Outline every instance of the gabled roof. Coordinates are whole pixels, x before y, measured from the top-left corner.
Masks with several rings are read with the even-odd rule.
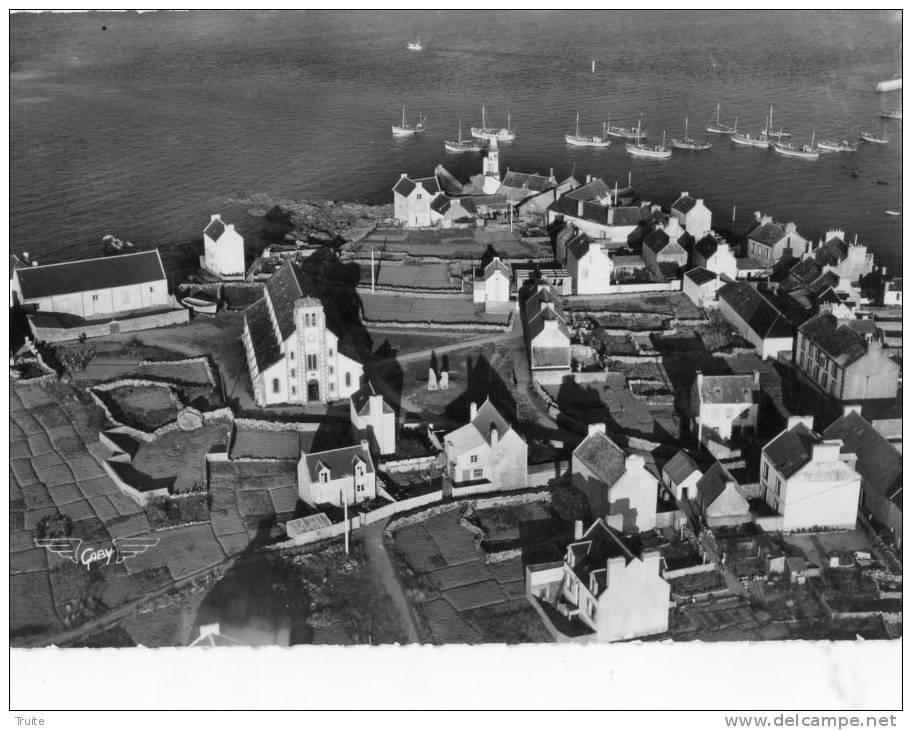
[[[549,285],[538,290],[529,297],[524,305],[527,320],[531,320],[536,314],[542,310],[542,306],[549,303],[553,304],[556,312],[565,320],[562,306],[559,298],[553,292]]]
[[[372,473],[374,469],[369,450],[362,445],[357,445],[332,450],[312,453],[303,455],[312,481],[319,481],[319,473],[324,468],[329,469],[329,479],[333,480],[354,475],[355,464],[362,461],[365,466],[365,473]]]
[[[580,233],[567,243],[567,253],[578,260],[582,259],[589,251],[593,240],[585,233]]]
[[[572,570],[588,589],[590,585],[590,574],[596,574],[597,588],[594,594],[597,598],[606,587],[605,577],[599,574],[605,571],[609,559],[623,557],[626,565],[637,558],[620,533],[605,524],[602,519],[598,519],[585,532],[582,540],[569,544],[568,548],[573,554],[575,563]]]
[[[788,277],[801,284],[809,285],[818,279],[822,273],[822,268],[812,257],[801,261],[794,265],[789,272]]]
[[[866,486],[874,490],[885,499],[890,499],[902,490],[902,456],[869,422],[856,412],[849,412],[832,423],[821,435],[826,439],[839,439],[843,441],[842,453],[853,453],[858,457],[854,468],[866,481]],[[898,505],[901,510],[901,497]]]
[[[264,297],[245,309],[244,315],[246,324],[249,331],[254,355],[258,370],[261,372],[282,358],[281,345],[276,336],[271,317],[268,303]]]
[[[286,261],[268,281],[265,286],[265,293],[269,298],[276,317],[282,340],[286,340],[295,332],[294,304],[298,300],[311,294],[309,283],[305,281],[302,272],[290,261]]]
[[[893,279],[888,282],[890,291],[894,291],[901,292],[902,290],[902,277],[898,277]]]
[[[798,423],[790,429],[784,431],[763,447],[763,451],[770,460],[775,469],[786,478],[790,477],[806,465],[811,459],[813,451],[813,446],[821,442],[821,438],[803,423]]]
[[[704,505],[711,505],[725,490],[726,482],[734,480],[720,462],[716,461],[712,465],[697,482],[696,487]]]
[[[485,280],[490,278],[497,272],[501,272],[509,281],[511,274],[510,267],[498,258],[496,257],[484,268],[484,276]]]
[[[416,184],[420,184],[430,193],[434,194],[442,192],[439,180],[435,175],[430,177],[421,178],[413,180]]]
[[[577,459],[587,467],[602,482],[610,488],[619,480],[626,470],[626,452],[601,431],[595,431],[582,441],[573,452],[573,458]]]
[[[682,482],[695,472],[702,472],[696,463],[685,450],[679,450],[662,468],[663,472],[667,474],[669,479],[676,484],[680,484]]]
[[[602,179],[597,178],[566,193],[563,197],[569,199],[576,201],[582,200],[586,201],[600,199],[611,194],[612,190]]]
[[[538,335],[547,327],[546,322],[553,321],[557,322],[556,327],[562,334],[566,336],[569,344],[570,334],[569,329],[562,316],[550,308],[545,308],[530,318],[527,324],[527,333],[530,342],[533,342]]]
[[[717,279],[717,274],[702,267],[697,267],[686,272],[685,272],[684,276],[692,281],[697,285],[702,286]]]
[[[372,384],[368,381],[364,386],[351,395],[350,399],[355,408],[355,412],[361,416],[366,416],[370,414],[370,400],[371,396],[378,395]],[[384,414],[395,413],[384,398],[382,410]]]
[[[436,176],[431,177],[412,179],[408,177],[401,177],[393,188],[394,192],[407,197],[411,194],[419,183],[431,194],[436,194],[442,192],[441,186]]]
[[[694,246],[694,251],[707,260],[713,256],[716,252],[720,242],[716,237],[711,234],[707,234],[700,239]]]
[[[511,171],[508,171],[504,176],[501,185],[505,187],[518,188],[525,188],[532,192],[542,192],[550,189],[556,187],[556,183],[552,178],[535,173],[529,174]]]
[[[135,253],[35,266],[23,266],[15,270],[24,300],[28,300],[72,293],[114,288],[167,280],[158,249]]]
[[[682,243],[687,241],[690,235],[685,232],[676,240],[672,240],[665,230],[659,228],[652,232],[644,239],[643,244],[657,254],[661,254],[674,255],[687,253]]]
[[[683,194],[672,206],[672,208],[686,215],[696,204],[696,200],[687,194]]]
[[[210,220],[210,222],[204,230],[204,234],[214,241],[217,241],[225,231],[226,227],[220,217]]]
[[[759,381],[755,380],[753,374],[730,374],[728,375],[708,375],[702,376],[702,385],[700,389],[700,399],[703,403],[718,404],[758,403],[759,399]]]
[[[450,208],[451,202],[449,198],[443,193],[439,193],[432,201],[430,205],[431,209],[440,214],[444,214]]]
[[[863,336],[857,332],[850,322],[838,319],[828,311],[824,311],[809,320],[799,327],[799,331],[811,342],[842,366],[846,366],[864,356],[868,350],[868,345]]]
[[[832,237],[821,246],[813,252],[814,257],[820,265],[825,265],[836,266],[847,257],[848,249],[848,245],[842,240],[836,237]]]
[[[262,430],[241,425],[236,425],[230,448],[229,459],[253,458],[257,459],[298,460],[302,452],[309,451],[317,429],[311,431],[301,431],[293,429],[275,431],[271,430]]]
[[[774,221],[771,221],[757,226],[748,233],[748,238],[768,246],[773,246],[786,236],[785,227]]]
[[[513,430],[511,426],[488,399],[477,409],[475,418],[463,426],[445,435],[444,442],[451,444],[456,453],[463,453],[483,444],[491,444],[492,429],[496,429],[498,434],[498,440],[502,439],[507,433]]]
[[[761,294],[747,283],[741,282],[732,282],[720,288],[718,295],[719,299],[727,303],[747,324],[761,339],[774,338],[785,338],[793,336],[793,330],[791,325],[785,317]]]

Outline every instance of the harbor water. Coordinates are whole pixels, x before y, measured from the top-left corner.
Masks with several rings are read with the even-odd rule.
[[[248,233],[257,230],[245,199],[263,193],[280,197],[389,202],[399,173],[428,176],[439,161],[463,180],[481,169],[478,154],[445,154],[443,141],[479,122],[483,103],[492,124],[503,125],[510,112],[517,140],[501,148],[501,165],[518,171],[599,176],[625,185],[629,172],[642,197],[668,206],[682,190],[705,199],[720,226],[743,229],[757,210],[794,223],[813,240],[836,227],[874,249],[879,264],[900,271],[902,217],[884,214],[902,208],[902,121],[878,119],[881,106],[898,107],[901,93],[877,94],[875,84],[898,73],[901,13],[808,11],[552,12],[285,12],[16,14],[10,21],[10,246],[47,261],[101,254],[101,236],[110,233],[144,246],[167,246],[199,237],[210,213],[221,212]],[[575,148],[564,143],[579,111],[581,134],[599,134],[604,120],[633,125],[641,111],[651,142],[680,135],[687,115],[690,135],[699,138],[719,102],[723,122],[757,135],[772,104],[775,126],[792,131],[794,144],[845,137],[856,127],[887,134],[888,145],[862,144],[855,154],[829,153],[812,162],[733,145],[721,136],[707,152],[675,151],[669,160],[632,159],[618,140],[607,149]],[[389,126],[399,120],[403,103],[411,122],[425,113],[427,132],[415,138],[393,139]],[[405,49],[419,35],[424,51]]]

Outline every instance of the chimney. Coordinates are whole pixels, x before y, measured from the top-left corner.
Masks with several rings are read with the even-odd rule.
[[[23,262],[28,263],[29,261],[29,252],[27,251],[23,251],[22,254],[22,258]]]
[[[695,384],[698,395],[701,401],[703,396],[701,396],[703,388],[704,378],[702,371],[698,370],[696,372]]]
[[[493,448],[498,444],[499,436],[498,430],[497,430],[496,426],[492,425],[490,432],[490,444]]]
[[[549,171],[549,178],[551,182],[556,182],[554,175],[553,166]]]
[[[574,525],[574,540],[581,540],[583,536],[583,520],[575,520]]]
[[[592,178],[591,174],[587,174],[586,177],[586,183],[588,184],[592,182]]]
[[[470,402],[470,415],[469,420],[474,421],[477,415],[477,404],[474,402]]]
[[[850,405],[844,405],[843,410],[843,416],[847,416],[851,413],[855,413],[861,416],[862,414],[862,408],[861,404],[852,404]]]
[[[754,214],[754,218],[756,222],[760,223],[762,220],[762,215],[760,211],[755,211]]]
[[[759,389],[760,385],[760,374],[758,370],[754,370],[752,374],[753,374],[753,382],[757,389]]]
[[[578,200],[578,206],[577,215],[582,218],[583,212],[584,200]]]
[[[687,191],[683,191],[680,196],[681,198],[688,197],[689,197],[689,192]]]
[[[802,422],[808,429],[813,430],[813,416],[809,415],[803,416],[794,415],[789,417],[787,423],[787,430],[790,430]]]
[[[605,423],[595,423],[588,425],[588,429],[587,436],[590,436],[595,433],[600,433],[604,434],[606,430]]]
[[[362,449],[369,452],[370,448],[369,447],[369,442],[365,439],[361,439],[360,441],[360,445]]]
[[[400,178],[400,180],[407,178],[407,174],[405,173],[401,173]]]
[[[696,199],[696,205],[699,206],[703,206],[704,204],[704,200],[702,199]]]
[[[210,223],[220,219],[220,214],[211,214],[210,217]]]
[[[645,461],[642,455],[636,454],[628,454],[625,459],[625,470],[630,471],[641,469],[645,466]]]
[[[725,490],[733,489],[737,489],[737,485],[735,481],[728,479],[726,480],[725,481]]]
[[[785,226],[785,232],[788,233],[792,233],[796,232],[796,226],[794,222],[788,222]]]
[[[829,462],[838,460],[841,448],[843,443],[840,439],[834,440],[827,440],[812,446],[812,461],[817,462]]]

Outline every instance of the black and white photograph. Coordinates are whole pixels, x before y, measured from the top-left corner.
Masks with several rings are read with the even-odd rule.
[[[9,11],[9,629],[12,669],[31,700],[10,710],[67,709],[24,679],[24,666],[134,666],[145,659],[217,668],[246,655],[313,676],[324,660],[350,674],[364,656],[378,682],[419,672],[411,660],[433,660],[444,678],[454,654],[494,682],[501,667],[558,664],[617,683],[631,666],[657,667],[652,692],[586,695],[585,708],[778,712],[777,691],[797,704],[795,686],[740,688],[738,697],[708,691],[708,679],[737,683],[738,664],[759,656],[750,676],[809,677],[805,708],[859,713],[862,726],[888,726],[902,704],[903,131],[901,10],[333,9],[320,10]],[[542,679],[490,700],[425,695],[404,685],[390,706],[565,708],[575,702]],[[289,708],[327,709],[347,699],[339,698],[285,696]],[[130,709],[172,709],[167,693],[147,692]],[[701,727],[751,726],[722,715]],[[233,701],[198,692],[199,708]],[[246,691],[268,684],[251,672]]]

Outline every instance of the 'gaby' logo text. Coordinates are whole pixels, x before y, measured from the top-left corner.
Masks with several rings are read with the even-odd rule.
[[[88,569],[94,564],[107,566],[113,563],[119,564],[130,558],[143,553],[158,544],[160,538],[150,538],[142,537],[124,538],[113,538],[111,547],[94,547],[86,546],[80,550],[83,540],[76,538],[57,538],[35,539],[36,546],[45,548],[49,551],[69,560],[75,564],[82,565]]]

